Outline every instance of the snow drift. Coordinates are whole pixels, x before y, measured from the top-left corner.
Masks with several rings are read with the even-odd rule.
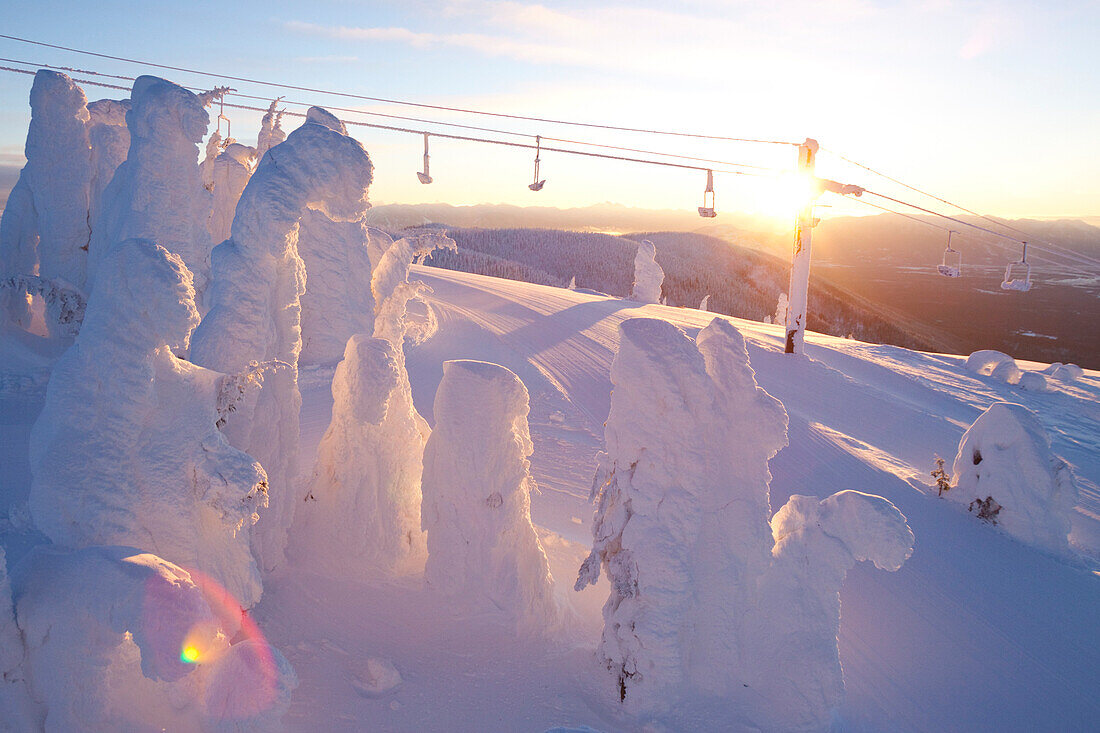
[[[297,383],[297,364],[301,349],[300,298],[305,291],[306,272],[297,248],[299,221],[310,207],[324,212],[331,220],[356,221],[363,215],[371,172],[370,160],[359,142],[315,120],[322,115],[311,110],[312,116],[279,145],[267,151],[241,196],[232,225],[232,237],[214,248],[212,260],[213,279],[207,300],[211,308],[194,334],[191,357],[195,363],[228,373],[238,373],[251,362],[279,361],[285,366],[266,376],[263,389],[246,397],[223,428],[232,443],[260,461],[269,476],[269,506],[253,536],[253,550],[265,571],[280,565],[295,507],[302,495],[295,494],[301,398]]]
[[[611,583],[598,657],[611,674],[619,699],[635,714],[675,720],[689,698],[727,700],[729,713],[770,729],[823,728],[843,693],[837,644],[840,584],[853,559],[869,559],[892,570],[911,552],[912,536],[900,512],[884,499],[846,491],[820,502],[814,497],[795,497],[771,519],[768,495],[768,462],[786,443],[787,416],[781,404],[757,386],[741,336],[726,320],[714,319],[694,341],[667,321],[638,318],[620,324],[620,349],[612,364],[613,401],[605,429],[606,448],[593,487],[599,502],[593,527],[594,549],[582,566],[576,588],[595,582],[603,568]],[[818,557],[818,544],[829,550]]]
[[[424,452],[422,527],[427,531],[428,557],[424,575],[429,586],[463,609],[478,611],[496,608],[511,618],[520,632],[541,633],[557,624],[559,613],[552,594],[552,581],[547,560],[530,518],[530,491],[535,488],[528,459],[533,450],[528,429],[528,390],[512,371],[495,364],[473,361],[446,361],[434,404],[435,426]]]
[[[991,405],[963,435],[953,465],[954,487],[945,493],[950,499],[968,506],[991,497],[1002,508],[995,516],[995,522],[1019,540],[1057,554],[1064,554],[1070,551],[1068,539],[1070,524],[1078,498],[1078,492],[1072,472],[1066,463],[1052,452],[1049,437],[1033,412],[1021,405],[1001,402]]]
[[[154,552],[170,561],[211,575],[247,607],[260,600],[260,577],[249,550],[250,529],[258,510],[266,504],[264,470],[249,456],[231,447],[214,425],[218,418],[215,407],[223,376],[174,357],[171,347],[185,346],[198,320],[190,274],[179,257],[146,240],[129,240],[111,249],[100,265],[99,284],[91,296],[81,332],[53,369],[42,411],[30,435],[30,460],[33,477],[29,501],[36,526],[53,541],[66,546],[127,545]]]

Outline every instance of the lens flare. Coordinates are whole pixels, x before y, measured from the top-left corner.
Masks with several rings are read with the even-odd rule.
[[[199,649],[193,645],[185,645],[181,653],[180,658],[182,662],[191,664],[197,662],[200,656]]]

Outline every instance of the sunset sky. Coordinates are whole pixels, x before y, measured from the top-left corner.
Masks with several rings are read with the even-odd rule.
[[[1100,216],[1100,43],[1100,2],[924,2],[715,0],[711,2],[503,2],[498,0],[133,3],[106,0],[93,3],[8,0],[2,33],[69,46],[220,73],[388,98],[627,126],[795,141],[810,137],[838,152],[971,208],[1002,216]],[[700,203],[705,174],[548,154],[543,157],[544,191],[527,191],[532,172],[530,151],[439,140],[432,145],[432,186],[417,183],[423,141],[411,136],[353,127],[376,163],[375,202],[510,203],[520,205],[582,206],[607,201],[646,208],[693,208]],[[795,148],[638,135],[442,113],[236,84],[242,92],[398,114],[782,168],[794,167]],[[0,166],[21,166],[31,77],[6,73],[0,75]],[[718,209],[786,215],[782,200],[768,179],[718,176]],[[0,40],[0,57],[134,76],[152,69]],[[824,153],[819,160],[820,174],[920,200]],[[231,113],[236,136],[253,143],[259,115]],[[190,86],[212,87],[214,79],[161,70],[158,74]],[[866,208],[838,206],[820,213],[870,213]],[[119,93],[89,87],[91,99]]]

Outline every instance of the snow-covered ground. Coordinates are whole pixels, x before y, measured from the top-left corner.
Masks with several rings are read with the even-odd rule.
[[[807,334],[806,358],[783,355],[781,327],[734,320],[744,337],[758,384],[783,403],[789,416],[789,445],[771,461],[771,507],[778,510],[792,493],[826,496],[847,488],[883,496],[903,511],[916,537],[914,554],[897,573],[883,573],[864,563],[850,570],[841,592],[840,652],[848,694],[836,726],[849,731],[1089,730],[1100,720],[1100,388],[1100,373],[1088,371],[1077,381],[1050,380],[1051,391],[1031,391],[966,370],[965,359]],[[434,426],[433,404],[446,360],[471,359],[502,364],[521,378],[530,395],[531,471],[540,489],[531,496],[531,512],[554,579],[554,595],[566,609],[562,633],[515,638],[494,613],[475,614],[439,603],[418,577],[382,582],[339,580],[292,563],[265,580],[262,601],[251,612],[266,637],[292,664],[299,680],[285,721],[291,730],[530,731],[586,726],[603,731],[635,730],[636,721],[618,712],[605,670],[595,663],[607,581],[574,593],[576,572],[591,546],[590,488],[610,406],[610,366],[616,352],[619,322],[638,315],[668,320],[694,336],[714,315],[705,312],[631,302],[561,289],[414,266],[412,273],[435,291],[413,315],[438,330],[406,352],[416,409]],[[1072,522],[1073,559],[1047,554],[979,521],[959,503],[938,499],[929,474],[937,454],[951,462],[963,433],[987,407],[1003,400],[1031,408],[1076,477],[1079,499]],[[31,426],[42,408],[49,363],[10,339],[0,344],[0,533],[11,567],[41,538],[30,528],[28,443]],[[302,368],[301,459],[305,481],[331,414],[333,365]],[[675,711],[676,730],[730,730],[730,724],[706,708]],[[1020,362],[1025,372],[1045,366]]]

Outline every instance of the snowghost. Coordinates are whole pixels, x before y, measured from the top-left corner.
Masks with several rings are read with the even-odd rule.
[[[91,147],[92,175],[90,189],[88,220],[94,230],[101,215],[104,193],[118,167],[126,160],[131,138],[126,123],[126,114],[130,108],[130,100],[117,100],[103,99],[88,104],[87,108],[89,113],[88,134]]]
[[[98,547],[76,550],[41,545],[33,550],[12,572],[16,615],[24,644],[23,673],[37,706],[38,728],[50,731],[101,730],[270,730],[285,713],[297,678],[283,656],[255,634],[231,646],[229,641],[243,626],[239,608],[222,604],[217,593],[185,570],[154,555],[123,547]],[[263,664],[249,663],[260,655]]]
[[[27,161],[5,207],[0,225],[0,275],[37,275],[49,279],[57,279],[77,289],[84,287],[90,229],[88,219],[90,182],[92,175],[91,152],[86,124],[89,118],[84,92],[67,76],[54,71],[38,70],[30,92],[31,117],[25,148]],[[22,292],[5,287],[2,292],[9,322],[23,330],[30,325],[29,298]]]
[[[598,504],[593,529],[594,549],[581,568],[576,589],[595,582],[603,568],[611,583],[598,655],[611,674],[619,697],[629,710],[644,715],[674,715],[682,700],[714,697],[733,705],[730,715],[745,715],[754,724],[777,729],[824,727],[842,692],[836,633],[839,622],[839,587],[852,558],[869,558],[893,568],[893,557],[910,553],[913,539],[899,511],[880,497],[834,495],[820,504],[824,507],[842,506],[839,530],[815,522],[805,497],[770,517],[768,461],[787,443],[785,408],[756,384],[742,336],[726,320],[716,319],[700,332],[697,342],[666,321],[638,318],[620,324],[620,348],[610,370],[614,390],[605,431],[606,453],[601,455],[593,489]],[[793,516],[803,517],[804,533],[782,546],[775,541],[796,531]],[[806,558],[804,548],[814,543],[829,545],[831,553]]]
[[[213,198],[212,209],[208,225],[211,241],[215,243],[221,243],[230,237],[232,222],[239,199],[253,172],[253,148],[235,142],[229,144],[213,161],[211,172],[211,182]]]
[[[530,518],[530,491],[535,487],[527,459],[533,449],[528,430],[529,397],[525,386],[513,372],[496,364],[465,360],[444,362],[442,379],[434,400],[435,427],[424,451],[422,527],[427,531],[428,557],[425,573],[428,586],[462,606],[480,610],[493,607],[509,615],[521,632],[538,633],[556,625],[558,618],[548,563]]]
[[[659,303],[661,299],[661,291],[664,278],[664,272],[656,261],[656,250],[654,244],[648,240],[644,240],[638,243],[634,266],[634,284],[631,299],[643,303]]]
[[[1002,507],[995,517],[995,522],[1019,540],[1057,554],[1070,552],[1068,537],[1079,492],[1070,467],[1052,451],[1049,437],[1034,413],[1021,405],[1010,403],[994,403],[979,417],[962,437],[953,465],[955,487],[944,495],[967,506],[990,497]]]
[[[172,346],[185,346],[198,320],[190,274],[179,257],[146,240],[129,240],[113,248],[100,264],[99,285],[90,297],[82,331],[53,369],[43,410],[30,434],[30,459],[33,479],[28,503],[36,526],[54,542],[71,547],[123,544],[151,551],[175,563],[202,571],[222,584],[247,608],[260,599],[260,576],[249,550],[250,528],[266,501],[264,471],[253,458],[231,447],[216,427],[216,401],[224,376],[174,357]]]
[[[364,579],[380,573],[404,574],[421,571],[427,553],[424,534],[420,528],[420,479],[424,441],[413,409],[407,374],[403,373],[393,346],[387,340],[359,335],[351,336],[332,383],[334,403],[331,423],[319,446],[317,465],[305,503],[298,510],[292,541],[295,556],[319,570],[342,578],[350,574]]]
[[[210,193],[203,187],[198,164],[199,145],[206,132],[210,117],[204,108],[217,93],[197,95],[171,82],[152,76],[140,76],[133,84],[130,110],[126,114],[130,145],[125,162],[120,165],[103,195],[101,215],[92,234],[88,255],[88,283],[93,288],[99,263],[113,245],[131,238],[149,239],[181,257],[194,276],[197,301],[201,305],[209,277],[211,240],[205,224],[210,210]]]
[[[374,313],[348,314],[350,324],[358,324],[364,332],[350,336],[332,384],[334,403],[331,423],[323,438],[306,502],[299,508],[293,537],[294,555],[320,568],[344,575],[350,570],[364,576],[385,573],[405,574],[422,570],[427,551],[424,534],[420,527],[422,458],[429,427],[413,406],[411,387],[402,350],[407,329],[407,301],[426,292],[426,285],[407,281],[412,260],[440,247],[454,249],[455,242],[438,231],[399,239],[379,260],[371,278],[371,301]],[[356,246],[367,252],[360,239]]]
[[[286,138],[286,134],[281,127],[281,121],[285,110],[276,111],[276,107],[282,98],[280,97],[272,101],[261,121],[261,128],[258,134],[257,146],[255,150],[255,156],[258,162],[264,156],[269,149],[283,142]]]
[[[297,250],[299,222],[308,208],[317,208],[334,220],[357,221],[366,207],[366,194],[371,175],[370,160],[359,142],[323,124],[326,112],[311,107],[306,122],[279,145],[267,151],[244,190],[232,224],[232,237],[215,247],[212,259],[213,280],[208,295],[209,311],[194,334],[191,357],[195,363],[227,373],[237,373],[253,362],[279,361],[283,367],[265,375],[263,389],[247,397],[229,419],[224,429],[232,444],[258,459],[268,472],[270,505],[253,533],[253,551],[264,570],[273,570],[282,560],[295,506],[306,493],[297,487],[300,394],[297,381],[301,345],[300,298],[306,286],[305,268]]]

